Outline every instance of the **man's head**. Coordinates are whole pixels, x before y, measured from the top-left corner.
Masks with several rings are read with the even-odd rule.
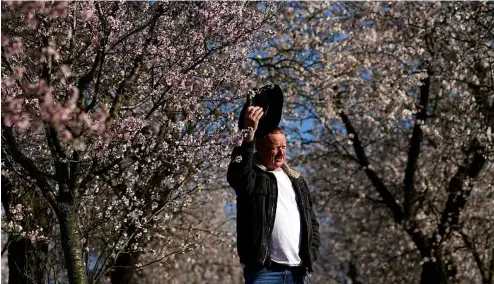
[[[256,143],[256,147],[258,155],[261,161],[266,168],[271,171],[281,169],[281,166],[284,164],[286,156],[286,138],[283,129],[278,127],[266,135],[262,137],[257,138]]]

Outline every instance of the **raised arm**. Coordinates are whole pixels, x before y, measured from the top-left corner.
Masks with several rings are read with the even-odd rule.
[[[227,175],[227,180],[231,187],[233,187],[237,195],[247,194],[248,195],[252,192],[255,182],[255,174],[252,167],[255,148],[254,134],[257,129],[259,121],[263,114],[262,108],[253,106],[250,106],[245,113],[245,127],[251,130],[243,142],[242,145],[234,148],[232,153]]]

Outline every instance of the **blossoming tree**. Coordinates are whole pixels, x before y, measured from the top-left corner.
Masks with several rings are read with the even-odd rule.
[[[289,103],[286,120],[287,126],[300,133],[296,147],[301,151],[297,161],[304,165],[319,209],[325,243],[317,276],[324,282],[352,279],[356,283],[494,283],[493,183],[494,76],[493,5],[489,3],[321,3],[291,3],[280,13],[279,24],[285,27],[253,58],[263,77],[282,83]]]
[[[69,283],[94,283],[107,276],[114,283],[131,283],[136,268],[146,264],[139,261],[141,254],[153,251],[158,238],[173,241],[168,221],[190,203],[190,193],[206,189],[216,176],[214,171],[228,155],[228,146],[236,140],[231,128],[226,127],[233,117],[229,102],[240,97],[249,87],[248,72],[244,67],[247,52],[256,46],[255,35],[272,16],[270,5],[264,5],[261,10],[256,3],[182,2],[41,2],[2,2],[2,180],[8,180],[9,190],[2,202],[9,209],[8,220],[1,225],[14,242],[27,239],[53,244],[62,257],[61,266],[67,268],[54,277],[66,277]],[[162,261],[170,255],[170,251],[162,250],[149,261]],[[189,250],[192,239],[179,245],[180,251]],[[47,216],[45,221],[40,222],[39,216]],[[42,200],[35,206],[33,200]],[[29,220],[29,226],[21,227]]]

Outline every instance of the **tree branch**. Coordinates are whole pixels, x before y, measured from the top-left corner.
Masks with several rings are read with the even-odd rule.
[[[414,216],[417,207],[413,205],[416,201],[416,193],[414,185],[414,175],[416,170],[417,162],[420,152],[420,148],[423,136],[421,126],[427,117],[427,108],[430,92],[430,77],[428,76],[424,81],[420,89],[420,101],[418,107],[419,111],[416,115],[412,136],[410,140],[410,146],[408,156],[407,166],[405,170],[404,185],[404,199],[403,203],[404,213],[407,218]]]
[[[491,253],[491,260],[489,268],[488,273],[487,283],[494,283],[494,248],[492,248]]]
[[[400,206],[396,201],[393,195],[391,194],[382,180],[377,174],[376,172],[369,168],[370,163],[366,155],[361,142],[358,135],[351,122],[348,116],[347,116],[342,109],[339,114],[343,122],[348,133],[353,135],[352,141],[354,150],[357,156],[357,158],[361,167],[365,168],[365,172],[372,183],[385,203],[391,211],[393,215],[394,219],[397,223],[401,223],[405,217],[402,210]]]
[[[73,150],[71,162],[70,160],[69,165],[69,177],[68,186],[70,191],[75,191],[76,186],[77,174],[77,173],[79,169],[79,161],[80,155],[78,151],[77,150]]]
[[[107,125],[109,125],[118,112],[120,105],[120,101],[125,92],[126,86],[131,83],[136,79],[138,72],[141,66],[143,57],[143,53],[142,53],[137,55],[133,62],[132,69],[128,77],[123,79],[120,83],[116,92],[116,94],[111,106],[107,120]],[[147,37],[143,46],[143,52],[147,50],[153,38],[156,24],[160,16],[164,14],[164,10],[161,4],[160,6],[157,7],[156,13],[149,28],[148,37]]]
[[[37,167],[33,160],[29,158],[22,153],[18,147],[11,127],[7,127],[4,125],[2,125],[2,134],[5,140],[15,162],[22,166],[34,180],[35,180],[43,195],[47,200],[53,209],[57,212],[58,210],[58,204],[54,195],[50,190],[50,186],[48,182],[41,172]]]
[[[352,141],[354,150],[357,156],[357,158],[361,167],[365,168],[365,172],[368,177],[386,205],[390,210],[396,223],[399,224],[403,224],[406,231],[412,239],[423,257],[431,257],[431,240],[424,235],[420,229],[420,228],[413,218],[407,218],[392,194],[387,188],[382,180],[375,171],[369,168],[370,163],[366,154],[365,153],[358,135],[349,118],[342,109],[339,114],[344,124],[348,134],[353,135]],[[341,105],[341,101],[337,101],[337,104]]]
[[[490,283],[487,280],[489,275],[488,274],[489,271],[487,271],[481,259],[479,254],[476,250],[474,245],[471,239],[465,232],[459,231],[460,234],[466,246],[471,253],[479,269],[484,283]]]
[[[459,166],[457,171],[450,181],[447,189],[448,193],[448,197],[444,209],[442,213],[440,222],[438,226],[438,232],[442,240],[450,234],[454,228],[456,231],[459,221],[459,216],[461,211],[465,205],[470,191],[463,188],[464,183],[467,178],[473,179],[477,177],[485,163],[486,159],[483,154],[484,146],[481,146],[479,142],[475,137],[465,155],[464,164]]]
[[[114,48],[123,41],[132,35],[139,32],[143,30],[147,27],[152,24],[154,24],[155,19],[153,16],[148,22],[141,26],[135,29],[124,35],[117,40],[111,45],[110,49],[112,49]],[[161,6],[163,9],[162,5]]]

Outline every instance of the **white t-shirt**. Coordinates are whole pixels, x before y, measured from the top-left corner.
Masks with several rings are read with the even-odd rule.
[[[291,182],[288,176],[282,169],[278,171],[271,171],[275,176],[277,181],[278,193],[276,213],[272,235],[269,241],[270,257],[275,262],[291,266],[296,266],[300,265],[301,261],[299,254],[301,235],[301,227],[300,216],[296,200],[296,196]]]

